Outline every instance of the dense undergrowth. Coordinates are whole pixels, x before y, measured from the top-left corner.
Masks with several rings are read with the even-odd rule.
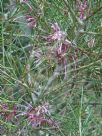
[[[1,30],[0,39],[0,135],[3,136],[102,136],[102,62],[102,0],[26,0],[0,0],[0,32]]]

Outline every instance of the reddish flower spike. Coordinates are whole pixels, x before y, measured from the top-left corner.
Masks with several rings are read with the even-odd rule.
[[[65,37],[65,32],[62,32],[60,29],[60,28],[57,23],[53,23],[55,24],[52,24],[51,29],[52,27],[52,33],[48,35],[45,39],[49,42],[52,42],[58,40],[59,41],[63,38]]]
[[[27,21],[27,26],[30,28],[36,27],[36,21],[32,16],[28,15],[25,16],[25,17]]]

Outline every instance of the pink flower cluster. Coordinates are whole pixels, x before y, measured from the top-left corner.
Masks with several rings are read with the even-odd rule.
[[[66,69],[67,71],[66,66],[67,62],[66,55],[67,49],[71,46],[71,42],[66,38],[66,33],[60,30],[60,28],[57,23],[53,23],[55,24],[52,24],[51,29],[52,27],[52,33],[49,34],[46,38],[46,39],[48,42],[59,41],[60,42],[56,48],[54,49],[55,51],[55,56],[57,57],[58,61],[58,63],[62,64],[64,66],[64,70],[65,76],[64,77],[66,80]]]
[[[60,29],[60,28],[57,23],[53,23],[55,24],[52,24],[51,29],[52,27],[52,31],[46,38],[47,41],[50,42],[57,40],[59,41],[63,38],[65,37],[65,32],[62,32]]]
[[[27,26],[30,28],[36,27],[36,21],[32,16],[28,15],[26,15],[25,18],[27,22]]]
[[[5,119],[10,121],[11,120],[15,117],[17,110],[16,105],[13,106],[11,110],[10,110],[8,105],[3,103],[1,104],[0,105],[0,116],[1,114],[4,118]]]
[[[52,126],[56,126],[56,124],[54,120],[50,117],[49,107],[49,103],[44,103],[44,104],[34,108],[31,106],[29,106],[26,112],[26,115],[27,119],[32,126],[33,127],[41,126],[42,125],[46,124]]]
[[[79,0],[77,0],[79,11],[80,15],[80,19],[83,20],[85,16],[85,11],[87,7],[87,0],[85,0],[82,2]]]
[[[30,28],[36,27],[36,21],[34,17],[30,15],[26,15],[25,18],[27,22],[27,26]],[[33,10],[32,6],[30,5],[28,0],[20,0],[20,3],[23,4],[27,5],[29,9],[30,12],[34,11]]]
[[[16,118],[21,115],[25,117],[29,123],[27,124],[31,124],[31,126],[35,128],[36,127],[43,125],[48,125],[54,127],[55,127],[59,124],[51,118],[51,115],[49,107],[49,102],[48,104],[47,102],[43,104],[36,107],[33,107],[33,106],[29,104],[27,107],[25,106],[26,107],[26,111],[23,112],[17,115],[17,106],[15,105],[11,107],[13,108],[9,108],[9,105],[7,104],[3,104],[5,103],[0,104],[0,116],[4,118],[4,120],[9,121],[10,121],[16,117]]]

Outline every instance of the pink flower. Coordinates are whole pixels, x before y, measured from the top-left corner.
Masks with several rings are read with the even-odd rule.
[[[52,33],[47,36],[46,39],[49,43],[50,42],[57,40],[60,41],[61,39],[65,37],[65,32],[62,32],[60,29],[60,28],[57,23],[53,23],[55,24],[52,24],[51,29],[52,27]]]
[[[17,111],[16,106],[15,104],[11,110],[9,110],[9,108],[7,104],[0,104],[0,114],[5,118],[3,119],[10,120],[15,117]]]
[[[65,43],[62,43],[58,46],[56,51],[57,57],[59,57],[64,56],[68,48],[69,46],[70,48],[71,42],[70,41],[66,39],[64,42]]]
[[[50,118],[47,118],[47,116],[50,117],[49,107],[49,103],[45,103],[42,105],[37,106],[39,107],[34,108],[31,106],[29,107],[26,113],[28,121],[29,121],[32,126],[32,127],[36,127],[40,125],[47,124],[53,126],[55,125],[55,121]]]
[[[71,42],[66,39],[66,33],[60,30],[60,26],[59,28],[58,23],[54,23],[54,25],[53,23],[51,27],[52,29],[52,33],[49,34],[46,38],[47,41],[50,42],[56,41],[60,41],[60,43],[57,47],[57,48],[54,49],[54,53],[55,51],[54,55],[57,59],[59,64],[63,66],[64,68],[64,75],[65,73],[64,79],[66,79],[67,67],[66,68],[67,62],[66,55],[67,49],[71,46]]]
[[[36,27],[36,21],[32,16],[28,15],[25,16],[27,22],[27,26],[30,28]]]
[[[66,65],[67,65],[66,53],[68,48],[71,46],[71,42],[70,41],[66,39],[63,44],[62,42],[56,49],[56,57],[58,58],[58,62],[64,66],[64,76],[65,74],[64,79],[66,79],[66,75],[67,69]]]
[[[82,2],[79,0],[77,0],[78,4],[79,11],[80,15],[80,19],[83,20],[85,16],[85,11],[87,7],[87,0],[85,0]]]

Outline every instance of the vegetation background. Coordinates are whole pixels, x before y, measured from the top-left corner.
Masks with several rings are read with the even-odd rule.
[[[76,0],[0,0],[0,32],[1,30],[0,39],[0,135],[3,136],[102,136],[102,62],[102,0],[82,0],[84,1]],[[65,34],[68,43],[66,47],[64,39],[59,37]]]

